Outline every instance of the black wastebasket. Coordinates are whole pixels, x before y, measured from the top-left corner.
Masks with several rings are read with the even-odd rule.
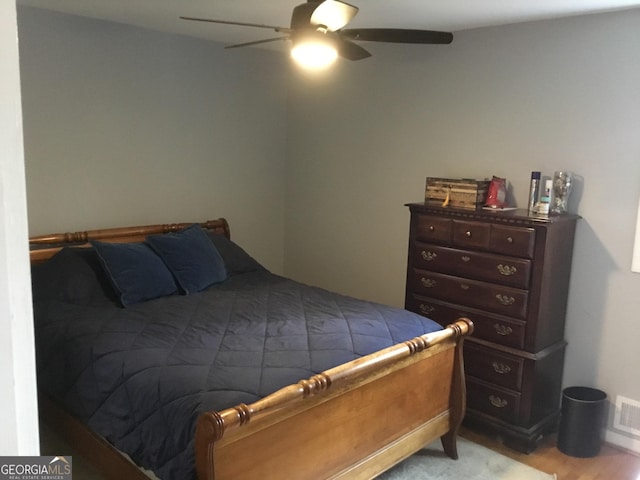
[[[607,396],[605,392],[597,389],[586,387],[570,387],[563,390],[560,425],[558,436],[558,449],[567,455],[575,457],[592,457],[598,455],[602,444],[605,424],[605,409]]]

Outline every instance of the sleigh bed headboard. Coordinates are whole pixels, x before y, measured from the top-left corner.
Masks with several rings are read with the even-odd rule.
[[[47,260],[65,246],[80,246],[85,245],[92,240],[96,240],[117,243],[122,243],[143,241],[148,235],[180,231],[194,223],[176,223],[174,224],[162,224],[138,226],[91,230],[76,232],[60,233],[29,237],[31,263],[38,263]],[[230,238],[230,231],[228,221],[224,218],[197,223],[203,228]]]

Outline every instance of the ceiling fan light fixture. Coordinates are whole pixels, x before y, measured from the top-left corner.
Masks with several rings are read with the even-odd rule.
[[[327,37],[323,35],[314,35],[310,36],[304,36],[293,40],[293,45],[291,51],[291,55],[297,64],[308,70],[321,70],[327,68],[335,62],[338,56],[338,52],[334,43]]]
[[[323,0],[313,11],[310,18],[311,25],[322,25],[330,31],[336,31],[347,25],[358,12],[358,8],[344,2],[336,0]]]

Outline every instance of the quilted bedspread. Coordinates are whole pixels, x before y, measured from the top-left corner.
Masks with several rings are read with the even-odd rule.
[[[132,458],[138,465],[153,470],[162,480],[182,480],[195,478],[193,441],[197,416],[205,411],[225,409],[242,402],[249,403],[298,380],[391,345],[440,328],[436,323],[407,311],[340,295],[299,283],[262,270],[237,275],[198,294],[169,296],[123,308],[105,299],[80,304],[61,301],[35,302],[39,388],[64,406],[67,410]]]

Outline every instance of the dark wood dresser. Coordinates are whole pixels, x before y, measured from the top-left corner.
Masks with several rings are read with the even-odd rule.
[[[467,402],[466,425],[499,434],[506,445],[523,452],[532,452],[542,436],[556,427],[560,410],[561,386],[565,347],[564,328],[575,229],[578,216],[570,215],[543,217],[528,216],[526,209],[504,212],[459,210],[417,203],[407,205],[411,212],[405,307],[446,325],[463,316],[470,318],[475,326],[473,336],[466,340],[464,349],[467,386]]]

